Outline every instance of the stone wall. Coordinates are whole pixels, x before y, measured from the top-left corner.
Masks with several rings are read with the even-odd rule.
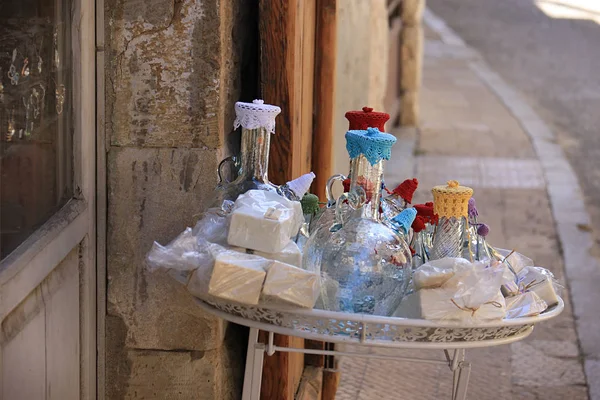
[[[164,275],[146,273],[144,267],[144,257],[154,240],[165,243],[192,223],[208,201],[216,180],[216,167],[219,160],[232,151],[230,144],[237,141],[231,133],[234,116],[233,103],[245,96],[247,101],[253,97],[253,68],[246,66],[255,60],[255,17],[252,2],[241,0],[105,0],[106,66],[106,114],[108,199],[107,266],[107,320],[106,399],[227,399],[240,397],[244,356],[244,331],[201,312],[185,289]]]

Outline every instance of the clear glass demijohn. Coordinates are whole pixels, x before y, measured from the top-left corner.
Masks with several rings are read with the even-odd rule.
[[[395,311],[405,293],[411,277],[411,254],[406,240],[381,222],[380,207],[383,172],[383,160],[390,159],[391,147],[396,140],[394,136],[381,132],[375,128],[365,130],[351,130],[346,133],[347,147],[351,160],[351,177],[350,190],[339,198],[336,204],[336,220],[326,241],[307,243],[307,247],[317,247],[312,253],[310,248],[305,250],[304,263],[306,269],[319,268],[322,274],[321,297],[316,306],[327,310],[390,316]],[[355,211],[345,214],[343,208],[346,204]]]
[[[241,151],[239,156],[228,157],[221,161],[218,168],[219,181],[215,190],[213,203],[213,207],[221,207],[224,200],[235,201],[239,195],[253,189],[272,191],[278,191],[278,186],[271,183],[268,178],[268,168],[270,144],[270,136],[275,130],[275,117],[282,111],[279,107],[266,104],[261,100],[254,100],[253,103],[237,102],[235,106],[236,118],[234,124],[234,128],[242,127],[241,142]],[[232,181],[228,181],[225,177],[224,169],[228,164],[232,166],[234,172],[238,176]]]

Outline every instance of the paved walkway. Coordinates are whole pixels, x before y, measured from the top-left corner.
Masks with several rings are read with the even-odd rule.
[[[390,186],[412,176],[419,178],[420,187],[415,196],[415,203],[431,201],[430,188],[451,179],[473,188],[481,220],[490,226],[489,242],[495,246],[517,250],[529,256],[539,265],[549,268],[562,283],[566,281],[560,243],[548,194],[543,162],[537,157],[533,141],[516,118],[473,65],[479,56],[458,39],[444,40],[439,36],[440,26],[427,29],[423,87],[421,99],[421,125],[418,131],[401,131],[393,160],[386,165],[386,181]],[[588,389],[568,290],[562,292],[566,303],[565,311],[556,319],[537,326],[532,335],[523,342],[487,349],[469,350],[467,356],[473,364],[468,398],[480,400],[525,399],[560,399],[579,400],[588,398]],[[369,399],[429,399],[450,398],[451,374],[447,367],[424,364],[411,364],[370,359],[341,358],[342,376],[337,398],[342,400]],[[423,356],[420,351],[398,351],[407,356]],[[428,350],[428,356],[437,354]]]

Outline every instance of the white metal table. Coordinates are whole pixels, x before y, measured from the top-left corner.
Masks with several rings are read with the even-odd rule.
[[[538,316],[497,321],[468,326],[449,322],[387,317],[303,309],[280,306],[248,306],[209,297],[198,300],[199,305],[208,312],[224,319],[250,328],[242,400],[259,400],[263,365],[265,353],[270,356],[277,352],[297,352],[308,354],[375,358],[447,365],[453,373],[452,400],[465,400],[471,367],[465,359],[465,350],[471,348],[488,347],[512,343],[523,339],[530,335],[535,324],[557,316],[565,306],[561,298],[559,303]],[[445,360],[329,350],[304,349],[276,346],[273,339],[275,333],[332,343],[395,348],[433,350],[444,350]],[[269,332],[267,344],[258,341],[258,330]]]

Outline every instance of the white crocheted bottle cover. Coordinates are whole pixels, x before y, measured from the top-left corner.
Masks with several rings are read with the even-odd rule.
[[[234,122],[234,130],[241,126],[246,129],[266,128],[267,132],[274,133],[275,131],[275,118],[281,111],[280,107],[268,104],[264,104],[264,100],[253,100],[253,103],[236,102],[235,106],[236,118]]]

